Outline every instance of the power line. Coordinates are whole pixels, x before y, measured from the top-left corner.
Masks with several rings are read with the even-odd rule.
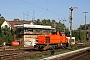
[[[47,1],[47,11],[48,9],[48,0]]]
[[[67,7],[67,5],[66,5],[61,2],[59,1],[61,0],[56,0],[57,2],[61,4],[65,7]],[[74,18],[73,20],[75,20],[75,22],[80,23],[79,20],[77,22]]]
[[[29,4],[38,8],[45,10],[58,15],[63,17],[67,18],[69,17],[64,16],[52,11],[47,8],[47,9],[44,8],[33,4],[29,2],[23,1],[25,0],[19,0],[25,3]]]
[[[66,5],[61,2],[59,1],[61,0],[54,0],[56,1],[67,7]]]

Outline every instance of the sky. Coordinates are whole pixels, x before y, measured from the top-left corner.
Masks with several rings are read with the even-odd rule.
[[[65,24],[68,29],[70,25],[69,20],[70,22],[69,16],[70,18],[70,12],[69,8],[73,7],[72,8],[74,9],[72,15],[73,18],[72,23],[72,29],[77,29],[80,25],[84,25],[85,23],[85,14],[82,12],[88,12],[86,15],[86,24],[89,24],[90,22],[89,18],[90,19],[89,15],[90,17],[90,0],[0,0],[0,8],[1,6],[0,10],[0,14],[5,17],[6,20],[14,20],[12,19],[17,18],[27,20],[32,20],[32,18],[39,19],[49,19],[53,20],[53,19],[57,21],[58,22],[60,21]],[[75,7],[78,7],[78,9],[75,9]],[[62,21],[65,19],[67,21]]]

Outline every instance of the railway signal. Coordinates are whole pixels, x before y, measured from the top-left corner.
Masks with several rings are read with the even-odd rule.
[[[72,34],[72,12],[73,10],[77,10],[79,8],[77,7],[71,7],[70,9],[69,7],[70,13],[70,39],[69,43],[70,41],[70,46],[71,46]]]

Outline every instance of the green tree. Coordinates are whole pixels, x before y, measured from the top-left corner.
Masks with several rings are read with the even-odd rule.
[[[46,25],[46,20],[44,20],[46,19],[42,20],[42,25]]]
[[[0,26],[0,37],[2,35],[2,31]]]
[[[44,19],[41,21],[42,25],[46,25],[51,26],[51,22],[50,19],[46,20],[47,19]]]
[[[56,21],[54,20],[52,20],[51,24],[52,28],[55,28],[56,26]]]
[[[68,37],[70,37],[69,29],[67,27],[65,30],[65,35]]]
[[[37,19],[36,23],[37,25],[41,25],[41,23],[40,19]]]
[[[2,16],[0,16],[0,27],[1,25],[5,20],[6,19]]]
[[[20,19],[18,18],[14,18],[14,21],[20,21]]]
[[[3,41],[3,40],[2,34],[3,36],[2,32],[1,27],[2,23],[6,20],[5,19],[3,16],[2,17],[0,13],[0,45],[2,45]]]
[[[6,19],[2,16],[0,16],[0,20],[4,20]]]
[[[2,36],[3,42],[6,42],[7,44],[14,40],[14,35],[12,35],[11,30],[8,28],[3,28],[2,31]]]
[[[49,20],[43,19],[41,22],[40,19],[37,19],[37,20],[32,21],[35,23],[33,24],[40,25],[45,25],[53,27],[51,28],[56,28],[56,32],[57,31],[65,32],[66,28],[65,30],[66,26],[60,22],[56,22],[55,20],[50,21],[52,20],[48,19]]]
[[[65,26],[64,24],[56,22],[56,29],[57,31],[66,32],[64,31],[66,27]]]

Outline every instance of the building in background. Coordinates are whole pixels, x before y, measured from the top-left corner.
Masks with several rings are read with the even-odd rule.
[[[8,21],[5,20],[3,23],[2,21],[1,28],[10,28],[11,31],[11,26],[8,22]]]
[[[75,37],[72,37],[71,43],[72,45],[75,44]],[[70,43],[70,37],[66,37],[68,38],[68,43]]]
[[[37,35],[44,34],[50,34],[52,32],[50,31],[56,28],[51,28],[51,26],[47,26],[39,25],[33,25],[32,21],[31,24],[26,24],[18,25],[14,25],[14,27],[16,31],[15,32],[15,40],[20,41],[22,45],[24,42],[24,47],[29,46],[34,46],[36,42]]]

